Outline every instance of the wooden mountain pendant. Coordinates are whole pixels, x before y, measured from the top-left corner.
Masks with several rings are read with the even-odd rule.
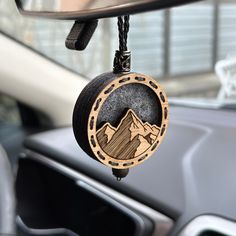
[[[156,140],[160,130],[156,125],[151,125],[147,122],[144,123],[140,120],[132,109],[129,109],[125,115],[121,120],[117,128],[113,127],[110,123],[105,123],[102,128],[97,131],[96,135],[98,143],[104,152],[108,155],[118,160],[131,160],[134,158],[139,156],[147,151],[152,145]]]
[[[73,116],[73,128],[76,139],[81,148],[89,155],[93,158],[114,169],[127,169],[140,164],[149,158],[159,146],[165,135],[168,124],[169,110],[166,94],[157,81],[145,75],[134,73],[123,73],[117,74],[111,73],[107,73],[99,76],[87,85],[80,95],[76,103]]]

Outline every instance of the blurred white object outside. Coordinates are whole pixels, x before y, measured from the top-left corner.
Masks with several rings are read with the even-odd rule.
[[[223,100],[227,98],[229,98],[236,97],[236,56],[228,58],[217,62],[215,66],[215,71],[221,83],[221,87],[219,92],[218,95],[218,100]]]

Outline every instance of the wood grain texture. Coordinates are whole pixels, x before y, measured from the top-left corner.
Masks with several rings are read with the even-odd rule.
[[[155,80],[145,75],[134,73],[126,73],[128,74],[119,75],[103,87],[99,94],[93,102],[94,104],[89,115],[87,130],[87,134],[91,150],[99,161],[112,168],[121,169],[131,168],[142,163],[150,157],[160,145],[166,133],[168,127],[169,115],[169,108],[166,94],[159,83]],[[158,112],[161,116],[161,124],[157,126],[141,120],[132,109],[128,109],[116,127],[112,126],[108,121],[97,130],[97,119],[102,106],[108,97],[120,87],[130,84],[138,84],[136,83],[149,87],[155,94],[161,105]],[[154,105],[153,109],[158,109]]]
[[[121,120],[117,128],[113,127],[109,123],[105,123],[102,128],[97,131],[97,138],[98,142],[105,153],[106,153],[110,156],[116,159],[123,160],[128,160],[140,155],[146,151],[156,140],[160,130],[156,125],[152,125],[147,122],[143,123],[130,108],[125,115]]]
[[[133,167],[140,164],[148,159],[156,150],[160,145],[165,136],[168,127],[169,115],[169,108],[166,94],[160,84],[155,80],[148,76],[132,72],[123,74],[106,73],[97,77],[86,86],[78,98],[73,113],[73,130],[77,141],[80,146],[89,156],[114,169],[125,169]],[[143,107],[142,104],[130,101],[130,105],[127,103],[117,116],[117,119],[111,121],[106,118],[103,120],[101,114],[102,109],[111,96],[124,86],[124,90],[129,87],[136,87],[138,83],[153,92],[153,96],[161,103],[157,106],[154,105],[149,108],[157,115],[156,119],[148,120],[145,116],[141,115],[146,107]],[[139,112],[139,108],[142,112]]]

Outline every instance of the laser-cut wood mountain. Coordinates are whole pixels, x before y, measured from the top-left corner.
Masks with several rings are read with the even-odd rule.
[[[143,123],[138,117],[133,110],[129,109],[116,128],[110,125],[110,123],[105,123],[97,132],[97,139],[101,147],[105,153],[114,158],[122,160],[128,160],[140,155],[146,151],[155,141],[160,131],[160,130],[156,125],[152,125],[147,122]]]

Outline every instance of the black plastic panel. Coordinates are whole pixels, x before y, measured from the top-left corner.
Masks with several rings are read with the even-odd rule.
[[[71,127],[44,133],[34,136],[27,140],[26,147],[45,155],[92,177],[133,198],[146,204],[178,221],[174,234],[184,225],[196,216],[204,214],[212,214],[235,220],[236,218],[236,208],[234,207],[236,196],[236,188],[234,183],[236,182],[236,159],[235,155],[236,149],[236,112],[232,111],[222,111],[202,109],[196,109],[173,107],[171,110],[169,130],[163,143],[160,148],[150,159],[140,166],[133,168],[127,178],[118,183],[112,175],[111,170],[90,158],[79,148],[74,139]]]
[[[46,235],[80,236],[101,235],[105,236],[108,235],[118,236],[122,235],[126,236],[146,236],[151,234],[153,229],[153,223],[147,218],[137,214],[104,194],[100,194],[93,188],[87,188],[76,184],[75,180],[64,175],[44,165],[32,160],[26,159],[20,160],[16,184],[16,189],[18,204],[18,213],[20,220],[18,218],[19,232],[23,236]],[[46,230],[47,234],[44,233]]]

